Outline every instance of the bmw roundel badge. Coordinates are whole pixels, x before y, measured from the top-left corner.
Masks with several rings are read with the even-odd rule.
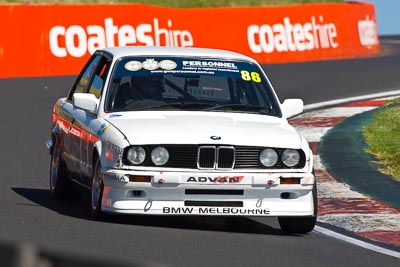
[[[219,136],[211,136],[210,138],[213,140],[221,140],[221,137]]]

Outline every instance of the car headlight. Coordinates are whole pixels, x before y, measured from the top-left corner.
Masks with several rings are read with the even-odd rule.
[[[300,154],[297,150],[293,149],[285,149],[282,154],[282,162],[288,167],[292,167],[296,165],[300,162]]]
[[[275,165],[278,161],[278,154],[275,150],[270,148],[265,148],[267,149],[262,150],[259,156],[259,159],[262,165],[263,165],[266,167],[271,167]]]
[[[133,164],[137,165],[141,164],[145,161],[146,157],[146,152],[144,148],[140,146],[134,146],[130,147],[127,153],[127,159]]]
[[[151,153],[151,159],[153,163],[157,166],[161,166],[166,164],[168,162],[169,158],[169,153],[167,149],[163,147],[157,147],[153,149]]]

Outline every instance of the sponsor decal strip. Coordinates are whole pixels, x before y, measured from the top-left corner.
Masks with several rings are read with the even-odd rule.
[[[163,214],[197,214],[220,215],[268,215],[270,210],[266,209],[249,209],[241,208],[219,207],[201,207],[197,208],[191,207],[164,207],[163,210]]]
[[[186,181],[188,183],[208,183],[206,182],[213,183],[218,183],[223,184],[227,183],[232,184],[240,183],[243,180],[244,176],[228,176],[208,177],[197,177],[191,176],[193,177],[189,177]]]
[[[0,5],[0,23],[8,27],[0,27],[0,35],[8,37],[0,39],[0,77],[9,77],[76,74],[89,57],[96,49],[114,46],[133,46],[138,45],[184,47],[206,47],[233,50],[250,56],[262,63],[277,63],[363,56],[379,53],[379,44],[374,6],[369,3],[327,3],[323,4],[308,4],[291,6],[219,8],[187,9],[161,7],[138,4],[116,5]],[[199,66],[237,71],[234,66],[220,66],[211,61],[188,61],[186,67],[190,68]],[[30,57],[29,67],[23,68],[14,62],[26,61],[20,51],[37,51]],[[243,80],[259,82],[258,74],[245,71],[241,73]],[[146,67],[146,62],[131,62],[127,67],[133,71]],[[174,62],[160,62],[161,70],[173,70]],[[87,14],[87,16],[69,16],[78,13]],[[29,32],[26,24],[29,20]]]
[[[69,122],[61,117],[53,116],[53,121],[57,124],[61,131],[68,135],[73,135],[80,139],[93,143],[97,142],[99,139],[99,137],[92,133],[87,132],[78,127],[73,125]],[[103,131],[105,129],[102,129],[102,133]]]

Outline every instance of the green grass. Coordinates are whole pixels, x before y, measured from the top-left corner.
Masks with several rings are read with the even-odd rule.
[[[141,3],[145,4],[162,6],[173,7],[191,8],[192,7],[222,7],[245,6],[258,6],[281,5],[312,3],[333,2],[344,2],[344,0],[144,0],[140,1],[132,0],[0,0],[0,4],[87,4],[102,3],[106,4],[109,3],[115,4],[120,3]]]
[[[370,124],[365,126],[363,129],[363,133],[367,143],[369,146],[367,152],[373,154],[378,159],[378,163],[382,166],[380,171],[391,176],[400,181],[400,99],[397,99],[387,104],[387,106],[375,113]]]

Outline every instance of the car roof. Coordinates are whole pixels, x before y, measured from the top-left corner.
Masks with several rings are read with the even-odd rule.
[[[109,53],[118,58],[128,56],[184,56],[220,58],[223,58],[249,61],[256,62],[255,60],[247,56],[234,52],[225,50],[205,48],[181,47],[173,47],[151,46],[121,46],[119,47],[111,47],[102,49],[99,51],[104,51]]]

